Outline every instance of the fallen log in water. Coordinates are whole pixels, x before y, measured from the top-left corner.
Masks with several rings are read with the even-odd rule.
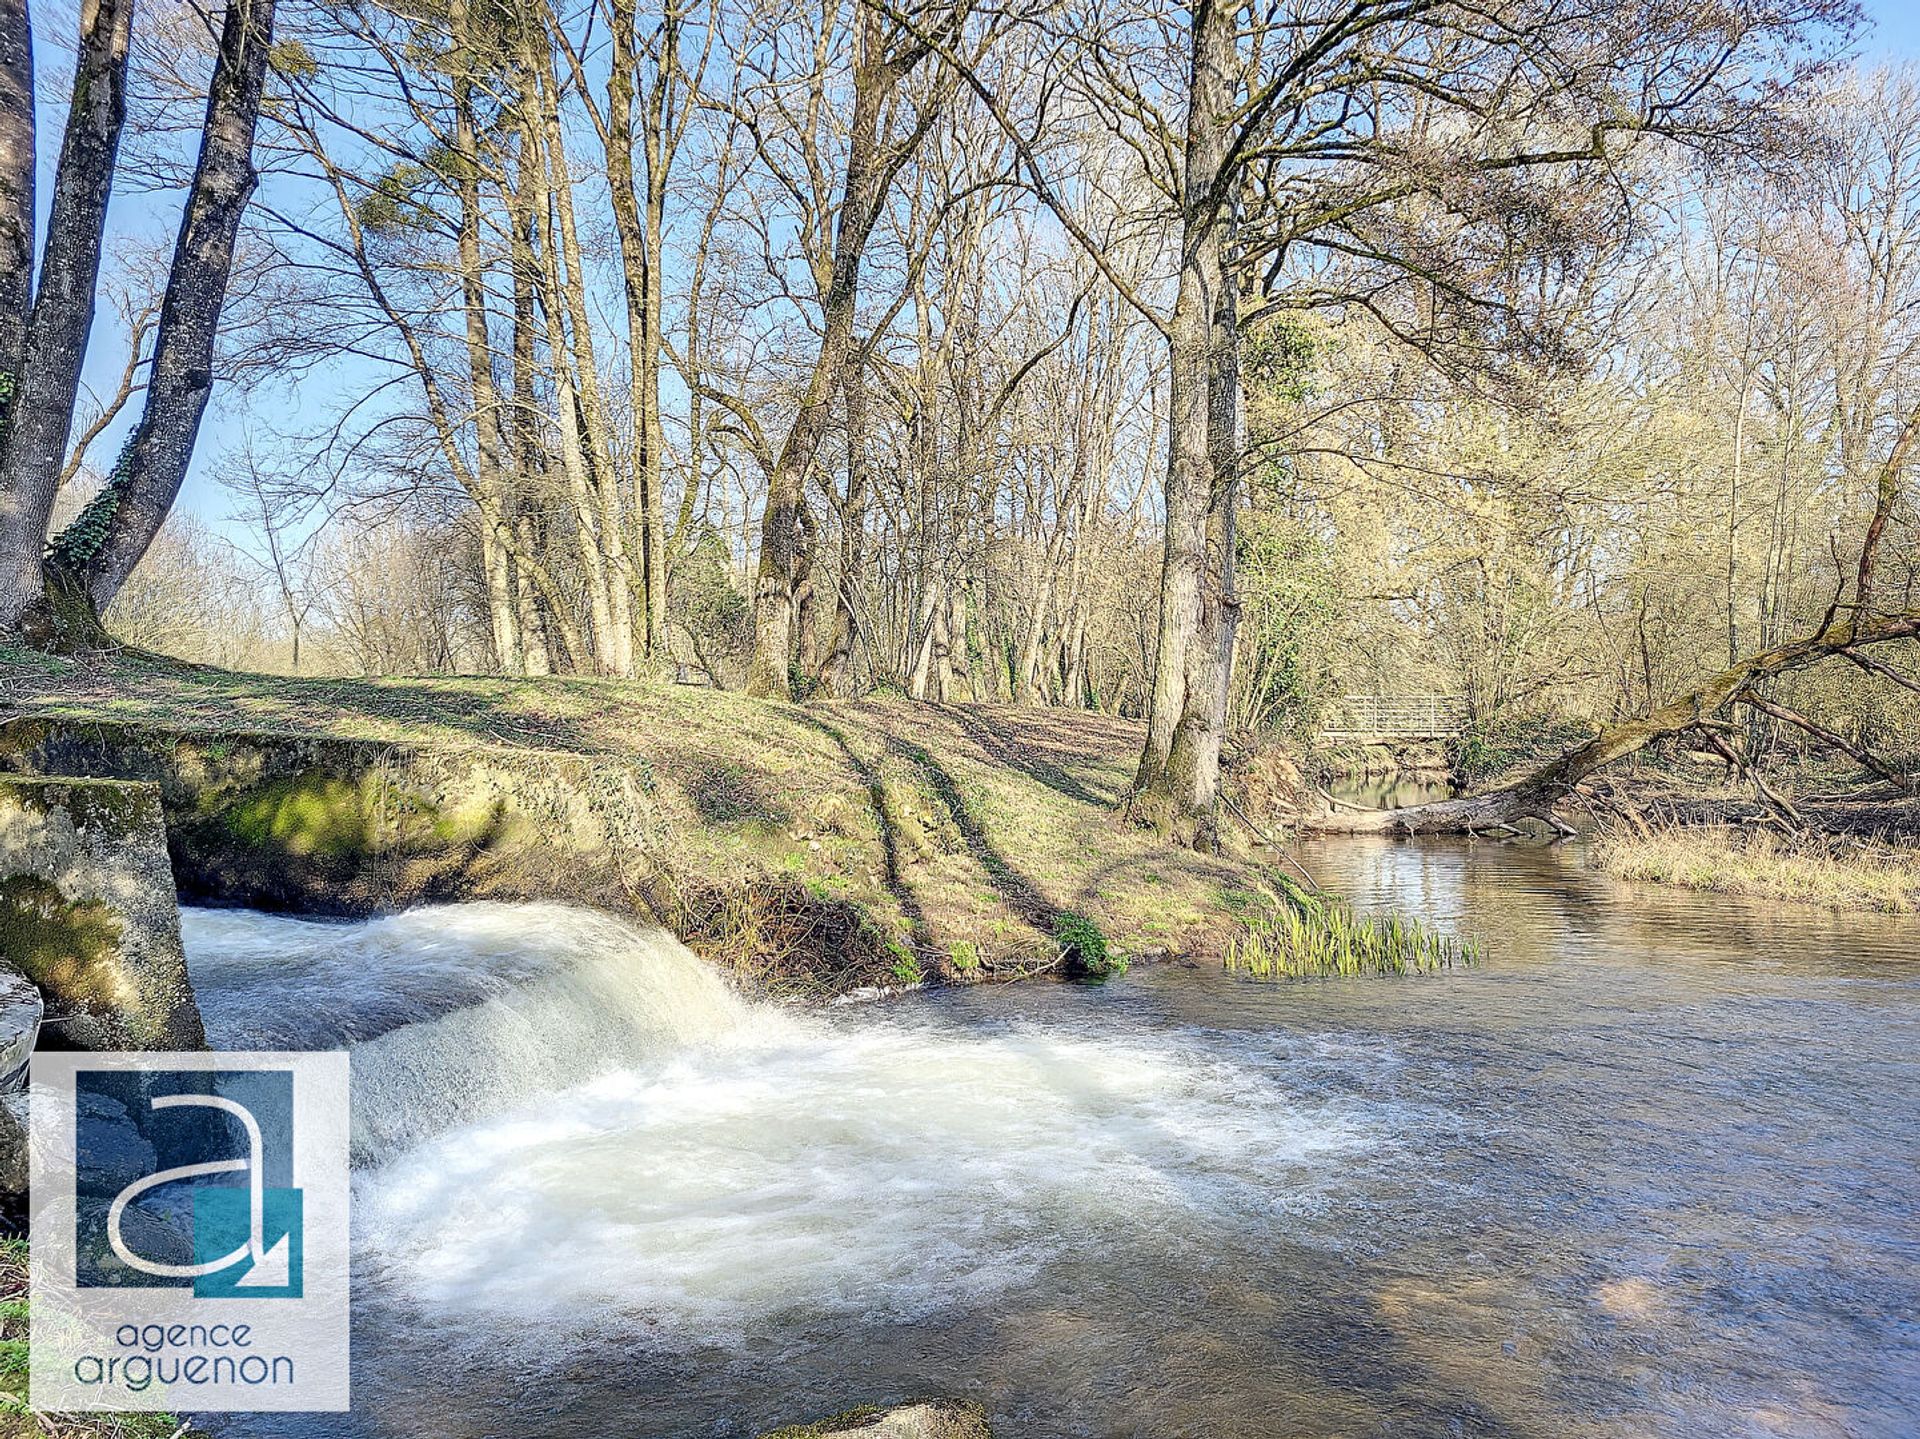
[[[1301,820],[1301,828],[1320,833],[1440,834],[1491,831],[1531,818],[1564,833],[1568,827],[1556,812],[1582,780],[1660,738],[1696,730],[1712,735],[1717,715],[1756,684],[1862,648],[1920,636],[1920,610],[1877,615],[1856,612],[1839,619],[1832,610],[1819,632],[1745,658],[1670,702],[1635,718],[1606,726],[1598,735],[1515,783],[1477,794],[1380,811],[1343,811]]]

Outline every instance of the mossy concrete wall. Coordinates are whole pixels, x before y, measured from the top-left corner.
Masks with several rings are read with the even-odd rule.
[[[23,718],[0,725],[0,773],[103,775],[153,784],[163,806],[175,884],[183,898],[310,912],[367,914],[434,900],[566,898],[617,909],[658,911],[651,889],[662,879],[649,857],[661,848],[645,764],[556,752],[396,745],[373,741],[240,732],[188,733],[123,724]]]
[[[0,725],[0,775],[86,775],[150,783],[159,791],[174,882],[181,899],[295,912],[363,916],[425,903],[479,899],[568,901],[649,918],[667,926],[699,952],[786,993],[838,992],[892,981],[896,949],[860,903],[812,888],[790,871],[756,871],[696,827],[704,823],[641,756],[446,744],[421,744],[236,730],[190,730],[106,720],[22,716]]]
[[[40,1042],[85,1049],[189,1049],[205,1047],[204,1032],[186,968],[158,789],[151,785],[108,780],[0,778],[0,960],[32,981],[46,1001],[47,1015]]]

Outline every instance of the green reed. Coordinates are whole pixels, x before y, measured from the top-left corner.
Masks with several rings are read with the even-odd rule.
[[[1247,921],[1243,933],[1228,942],[1223,959],[1228,970],[1263,979],[1433,972],[1478,963],[1483,953],[1478,940],[1459,940],[1413,918],[1394,913],[1378,916],[1356,914],[1345,902],[1322,894],[1310,894],[1289,887],[1287,897],[1268,911]]]

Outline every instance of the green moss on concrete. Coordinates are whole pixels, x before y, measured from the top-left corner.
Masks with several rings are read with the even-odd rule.
[[[470,855],[476,848],[525,835],[528,827],[498,795],[468,794],[443,801],[398,782],[374,768],[352,777],[316,768],[249,788],[207,817],[239,848],[310,863],[322,871],[341,872],[384,858],[406,863]]]
[[[122,925],[104,903],[67,900],[52,882],[18,874],[0,881],[0,952],[46,993],[65,1007],[80,1007],[97,1011],[127,1011],[138,1003],[121,961]]]
[[[225,812],[224,824],[236,840],[249,848],[273,850],[301,858],[349,860],[368,853],[378,843],[376,817],[368,812],[366,786],[324,774],[310,772],[267,784]]]
[[[42,787],[41,794],[52,804],[60,804],[67,808],[77,826],[102,825],[115,834],[129,833],[148,825],[159,827],[162,822],[157,792],[117,780],[62,779]]]

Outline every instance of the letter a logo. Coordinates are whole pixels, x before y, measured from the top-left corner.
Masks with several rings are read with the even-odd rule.
[[[268,1249],[268,1192],[265,1185],[262,1135],[256,1116],[242,1104],[220,1095],[187,1094],[157,1096],[150,1101],[153,1111],[192,1106],[224,1112],[238,1121],[246,1138],[246,1156],[180,1165],[143,1177],[121,1190],[108,1210],[107,1235],[114,1254],[126,1265],[156,1277],[194,1280],[196,1295],[244,1297],[248,1291],[272,1291],[274,1297],[298,1297],[301,1291],[291,1258],[299,1229],[299,1190],[274,1190],[278,1236]],[[146,1258],[129,1246],[123,1228],[125,1212],[141,1195],[164,1186],[215,1175],[245,1173],[248,1179],[244,1192],[227,1186],[197,1188],[194,1193],[194,1248],[197,1256],[220,1247],[238,1216],[246,1234],[234,1250],[189,1264],[177,1264]],[[222,1282],[207,1282],[231,1269],[237,1271]]]

